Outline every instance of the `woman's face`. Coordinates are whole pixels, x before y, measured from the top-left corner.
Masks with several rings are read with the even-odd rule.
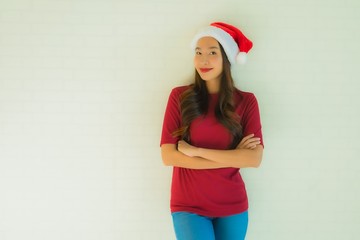
[[[206,81],[215,81],[220,82],[221,77],[223,70],[223,60],[219,44],[217,40],[211,37],[204,37],[199,39],[196,46],[194,60],[194,65],[201,78]]]

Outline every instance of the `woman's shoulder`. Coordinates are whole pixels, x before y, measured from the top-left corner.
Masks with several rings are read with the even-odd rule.
[[[238,89],[235,89],[235,93],[234,91],[236,102],[240,101],[245,102],[251,102],[255,100],[256,102],[256,97],[254,93],[250,92],[243,91]]]
[[[192,86],[190,85],[183,85],[181,86],[177,86],[172,89],[172,91],[177,92],[183,92],[190,88]]]
[[[182,85],[184,86],[180,86],[174,87],[171,91],[171,95],[177,96],[181,96],[180,95],[191,87],[191,85]]]
[[[239,90],[236,90],[235,94],[235,98],[234,105],[235,103],[236,112],[243,114],[246,114],[246,112],[253,111],[253,110],[258,108],[258,102],[256,97],[254,93],[250,92],[243,91]]]

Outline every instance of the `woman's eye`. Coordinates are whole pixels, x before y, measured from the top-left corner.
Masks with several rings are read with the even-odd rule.
[[[201,55],[201,52],[197,51],[194,53],[197,55]]]
[[[217,53],[213,51],[214,52],[210,52],[210,55],[216,55]]]

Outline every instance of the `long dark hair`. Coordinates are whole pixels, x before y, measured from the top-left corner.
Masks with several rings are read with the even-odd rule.
[[[229,130],[233,137],[233,140],[229,147],[230,149],[234,149],[240,141],[242,137],[242,128],[239,117],[235,112],[234,101],[234,92],[235,88],[233,79],[231,75],[230,63],[220,43],[219,43],[223,60],[223,71],[221,79],[219,94],[219,100],[215,109],[215,115],[219,122]],[[204,79],[203,81],[197,71],[195,69],[195,81],[181,96],[180,102],[181,112],[182,126],[172,134],[190,143],[191,141],[189,132],[189,128],[192,121],[199,116],[207,114],[208,108],[208,104],[209,94]]]

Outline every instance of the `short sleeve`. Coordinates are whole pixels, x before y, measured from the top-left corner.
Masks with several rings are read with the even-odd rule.
[[[161,136],[160,145],[168,143],[169,144],[175,144],[179,141],[179,137],[173,137],[172,133],[178,129],[180,128],[181,124],[180,101],[180,96],[181,92],[178,88],[174,88],[169,95],[167,105],[165,110],[163,123],[162,128],[162,132]]]
[[[248,99],[242,118],[243,136],[246,136],[250,134],[254,134],[256,138],[257,137],[260,138],[261,144],[264,146],[262,131],[262,127],[261,123],[260,114],[258,103],[256,98],[254,94],[251,94]]]

